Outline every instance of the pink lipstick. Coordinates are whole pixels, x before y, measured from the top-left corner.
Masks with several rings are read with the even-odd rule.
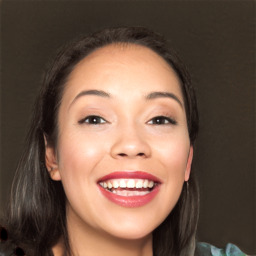
[[[126,171],[124,172],[114,172],[103,177],[99,179],[97,183],[99,188],[101,192],[106,198],[115,203],[122,206],[127,207],[137,207],[142,206],[150,202],[156,196],[159,191],[161,182],[158,178],[151,174],[145,172],[139,171]]]

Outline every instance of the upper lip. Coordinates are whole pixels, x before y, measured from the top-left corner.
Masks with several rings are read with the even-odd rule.
[[[97,183],[112,179],[145,179],[154,181],[156,183],[162,183],[160,179],[153,175],[147,172],[141,171],[117,171],[108,174],[98,179]]]

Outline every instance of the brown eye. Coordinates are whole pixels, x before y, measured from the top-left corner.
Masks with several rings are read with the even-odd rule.
[[[170,124],[174,125],[178,123],[173,119],[169,117],[163,116],[158,116],[156,117],[155,117],[148,122],[149,124],[156,125],[166,125]]]
[[[79,121],[80,124],[84,124],[82,123],[93,125],[103,124],[106,123],[106,120],[99,116],[93,115],[89,116],[88,116]]]

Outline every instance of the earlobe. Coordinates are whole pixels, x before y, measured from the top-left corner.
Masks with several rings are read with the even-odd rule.
[[[61,180],[60,172],[59,171],[58,164],[56,156],[55,150],[53,147],[49,145],[47,141],[46,136],[44,136],[45,146],[45,164],[50,176],[52,180],[57,180],[55,181]]]
[[[50,175],[51,179],[57,181],[61,180],[61,178],[60,174],[59,169],[51,168],[50,170],[47,168]]]
[[[188,181],[190,176],[191,171],[191,167],[193,158],[193,146],[190,146],[189,154],[188,158],[187,163],[185,174],[185,181]]]

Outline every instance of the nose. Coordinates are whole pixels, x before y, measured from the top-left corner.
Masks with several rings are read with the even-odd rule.
[[[125,129],[117,135],[111,149],[111,155],[113,158],[122,159],[127,158],[125,159],[131,158],[129,159],[138,158],[146,158],[150,157],[151,153],[151,148],[143,134],[138,132],[137,130]]]

